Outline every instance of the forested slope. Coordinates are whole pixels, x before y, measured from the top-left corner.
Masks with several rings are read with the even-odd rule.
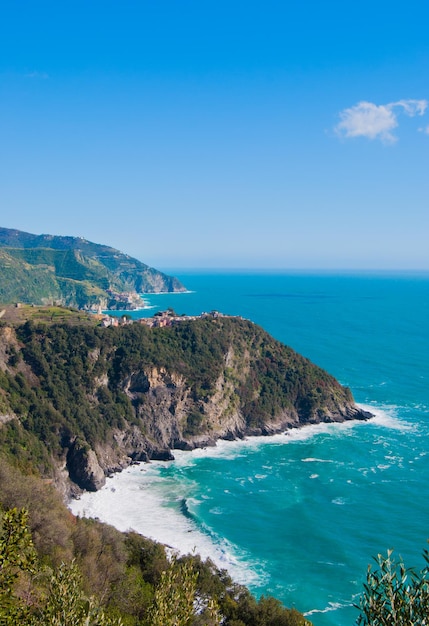
[[[36,235],[13,229],[0,228],[0,302],[20,302],[42,304],[57,302],[67,306],[88,307],[100,305],[104,308],[127,308],[127,302],[117,294],[129,293],[185,291],[183,285],[175,278],[167,275],[111,247],[90,242],[81,237],[67,237],[47,235]]]
[[[31,321],[15,326],[4,323],[0,327],[0,449],[18,466],[64,483],[67,475],[82,488],[97,489],[103,484],[105,475],[127,465],[131,460],[170,459],[175,448],[185,449],[214,444],[219,437],[230,439],[247,435],[270,434],[310,423],[370,417],[355,406],[350,392],[327,373],[273,338],[253,323],[238,318],[220,317],[181,322],[171,328],[150,328],[137,324],[116,328],[102,328],[86,323],[35,323]]]
[[[93,520],[74,518],[65,507],[58,493],[39,478],[22,474],[6,462],[0,454],[0,623],[12,626],[67,626],[218,626],[304,626],[308,623],[298,611],[284,608],[275,598],[262,598],[258,603],[246,588],[233,582],[225,571],[219,571],[210,561],[204,562],[197,556],[187,556],[171,561],[164,547],[134,532],[121,533],[112,527]]]

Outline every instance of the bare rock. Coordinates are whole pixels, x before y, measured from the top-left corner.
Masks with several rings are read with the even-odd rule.
[[[77,485],[83,489],[90,491],[96,491],[104,485],[106,480],[104,472],[99,463],[96,454],[86,443],[76,439],[72,445],[67,456],[67,464],[70,477]]]

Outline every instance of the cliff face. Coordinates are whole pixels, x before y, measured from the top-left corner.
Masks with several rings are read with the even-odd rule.
[[[167,275],[111,247],[90,242],[83,238],[46,235],[35,235],[16,230],[0,228],[0,302],[23,302],[41,304],[56,302],[66,306],[72,306],[80,308],[99,305],[114,308],[127,308],[127,302],[118,295],[128,293],[133,294],[145,292],[166,292],[185,291],[184,286],[175,278]]]
[[[14,451],[15,460],[31,464],[44,474],[55,477],[60,467],[67,467],[71,480],[84,489],[97,489],[103,484],[105,475],[121,469],[134,460],[171,459],[175,449],[192,449],[199,446],[215,445],[217,438],[232,439],[249,435],[271,434],[310,423],[356,419],[366,419],[371,416],[356,407],[350,392],[324,371],[274,339],[254,324],[234,317],[182,322],[175,327],[151,329],[138,325],[115,329],[26,324],[15,329],[5,326],[1,328],[0,375],[0,449]]]

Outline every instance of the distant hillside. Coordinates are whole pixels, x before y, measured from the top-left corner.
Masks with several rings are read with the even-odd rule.
[[[0,301],[5,303],[17,301],[38,304],[56,302],[67,306],[88,307],[100,304],[104,308],[133,308],[137,293],[177,292],[184,291],[184,287],[176,278],[166,275],[111,247],[90,242],[82,238],[45,235],[36,235],[12,229],[0,228]],[[124,293],[131,294],[131,298],[125,299]]]

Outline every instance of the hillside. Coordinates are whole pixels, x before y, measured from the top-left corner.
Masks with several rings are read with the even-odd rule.
[[[76,626],[225,626],[312,626],[296,609],[287,609],[272,597],[263,597],[257,601],[246,588],[234,582],[225,570],[220,570],[209,560],[204,562],[196,555],[188,555],[171,561],[171,550],[132,531],[121,533],[110,526],[91,520],[73,517],[50,484],[34,476],[23,475],[4,461],[0,453],[0,623],[17,626],[71,625]],[[185,619],[178,614],[178,607],[186,610]]]
[[[45,235],[35,235],[12,229],[0,228],[0,303],[19,302],[42,304],[54,302],[64,305],[84,308],[100,305],[104,308],[134,308],[138,300],[137,293],[165,292],[184,291],[184,287],[176,278],[168,276],[113,248],[90,242],[82,238]]]
[[[23,469],[52,479],[68,491],[73,483],[84,489],[97,489],[104,483],[106,474],[124,467],[134,460],[171,459],[175,448],[186,449],[214,444],[217,438],[231,439],[249,435],[270,434],[311,423],[352,419],[366,419],[371,416],[355,407],[351,393],[326,372],[271,337],[261,328],[246,320],[224,317],[185,321],[168,328],[150,328],[136,323],[118,328],[100,328],[73,317],[74,323],[39,323],[32,321],[16,325],[0,321],[0,448],[11,461]]]
[[[29,626],[39,623],[53,623],[53,616],[71,615],[70,624],[88,624],[86,609],[91,608],[95,626],[148,626],[178,623],[199,626],[311,626],[296,609],[287,609],[272,597],[253,598],[245,588],[233,582],[227,573],[193,555],[170,562],[164,547],[132,532],[121,533],[96,521],[72,517],[58,496],[101,487],[109,473],[122,469],[134,460],[171,459],[175,450],[215,444],[216,439],[269,434],[310,423],[370,418],[369,414],[355,407],[351,393],[323,370],[267,334],[263,329],[244,319],[221,316],[182,321],[170,327],[153,328],[138,323],[117,327],[99,327],[95,316],[59,307],[7,307],[0,309],[0,549],[6,545],[9,569],[15,578],[0,580],[0,619]],[[190,621],[171,621],[177,609],[177,589],[187,589]]]

